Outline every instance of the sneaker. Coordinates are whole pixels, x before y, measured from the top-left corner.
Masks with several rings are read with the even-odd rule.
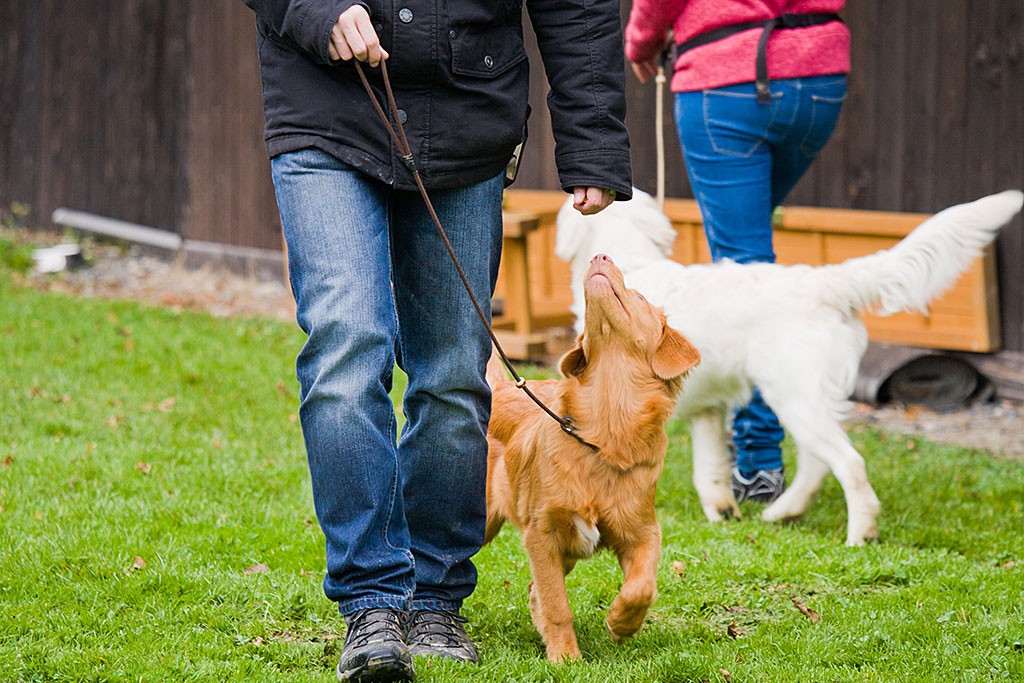
[[[465,631],[463,626],[468,620],[453,611],[416,610],[411,613],[409,625],[408,642],[410,651],[413,656],[438,657],[471,663],[480,663],[477,648]]]
[[[359,683],[381,683],[414,680],[415,674],[410,653],[405,641],[405,612],[393,609],[380,608],[361,610],[345,617],[347,629],[344,647],[337,668],[337,678],[341,681],[353,681]]]
[[[738,503],[747,500],[764,503],[770,503],[777,499],[783,492],[785,488],[785,477],[782,468],[759,470],[748,476],[743,476],[735,466],[732,473],[732,491]]]

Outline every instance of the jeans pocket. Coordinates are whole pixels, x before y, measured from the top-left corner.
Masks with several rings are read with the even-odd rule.
[[[741,91],[735,86],[703,91],[703,113],[705,129],[709,142],[716,152],[742,158],[751,156],[764,143],[774,119],[776,108],[775,103],[764,105],[758,103],[752,84],[749,84],[749,93],[745,89]],[[773,93],[773,98],[782,97]]]
[[[805,157],[814,158],[829,139],[835,127],[841,112],[846,96],[846,85],[845,80],[833,87],[824,88],[810,95],[810,117],[806,132],[800,147],[801,152]]]

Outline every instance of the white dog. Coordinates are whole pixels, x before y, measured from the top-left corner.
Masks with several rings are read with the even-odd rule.
[[[1024,193],[1008,191],[947,209],[930,218],[890,250],[822,267],[726,263],[684,266],[669,259],[676,232],[650,196],[635,189],[632,201],[615,203],[597,215],[581,216],[567,203],[557,217],[556,254],[572,264],[575,319],[583,320],[582,275],[594,254],[606,253],[621,267],[628,285],[665,310],[669,324],[684,334],[699,349],[703,361],[691,374],[678,404],[681,415],[691,420],[695,485],[707,519],[714,521],[740,513],[731,490],[731,461],[727,450],[726,411],[749,400],[752,386],[758,386],[798,448],[797,470],[789,488],[762,513],[765,520],[787,520],[803,514],[831,469],[843,488],[848,511],[847,545],[859,545],[876,536],[880,504],[868,480],[863,459],[853,447],[842,426],[868,336],[856,311],[874,305],[882,315],[907,310],[925,311],[930,301],[944,292],[1005,224],[1023,207]]]

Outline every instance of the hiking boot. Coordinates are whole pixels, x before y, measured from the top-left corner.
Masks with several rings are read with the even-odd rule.
[[[468,620],[453,611],[416,610],[411,613],[409,624],[408,641],[410,651],[413,656],[438,657],[477,664],[479,660],[477,648],[465,631],[463,626]]]
[[[345,617],[347,629],[344,647],[337,668],[337,678],[341,681],[353,681],[359,683],[381,683],[414,680],[415,674],[409,650],[405,643],[406,629],[405,622],[406,616],[403,611],[384,608],[361,610]]]
[[[758,470],[748,476],[742,475],[737,468],[733,468],[732,477],[732,491],[738,503],[747,500],[763,503],[770,503],[777,499],[783,492],[785,488],[785,477],[782,469],[772,469]]]

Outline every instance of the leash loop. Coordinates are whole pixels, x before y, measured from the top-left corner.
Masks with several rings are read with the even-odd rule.
[[[560,417],[539,399],[526,384],[526,380],[518,374],[500,344],[495,333],[475,295],[450,241],[431,202],[418,170],[400,118],[398,114],[398,109],[390,83],[385,60],[381,60],[380,65],[387,101],[397,127],[393,126],[374,93],[359,61],[354,59],[354,64],[364,88],[396,147],[400,158],[413,177],[421,196],[476,311],[486,329],[503,364],[514,379],[516,387],[521,389],[542,409],[560,425],[565,432],[594,451],[599,451],[598,447],[586,441],[576,433],[575,427],[570,417]]]

